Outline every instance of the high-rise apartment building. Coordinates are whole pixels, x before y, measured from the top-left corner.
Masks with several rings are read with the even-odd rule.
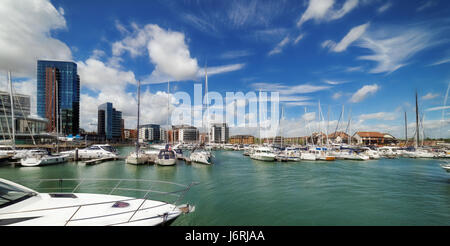
[[[120,140],[122,137],[122,112],[116,110],[110,102],[99,105],[98,108],[98,117],[97,130],[97,134],[107,140]]]
[[[65,135],[71,134],[75,135],[79,133],[79,128],[80,114],[79,110],[80,106],[80,78],[77,72],[77,64],[73,62],[63,61],[37,60],[37,112],[38,116],[48,119],[47,132],[56,132],[57,125],[59,125],[59,131]]]
[[[211,129],[211,141],[215,143],[227,143],[229,139],[229,129],[226,123],[222,123],[220,124],[212,124]]]

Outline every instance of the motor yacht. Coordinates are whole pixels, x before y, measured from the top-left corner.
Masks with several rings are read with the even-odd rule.
[[[37,155],[24,158],[20,161],[21,166],[26,167],[44,166],[49,165],[64,163],[68,161],[69,159],[69,155],[67,154],[42,154],[38,155]]]
[[[253,150],[254,151],[250,154],[250,158],[255,160],[266,161],[275,161],[276,157],[276,156],[272,149],[268,147],[258,147]]]
[[[311,153],[315,155],[315,159],[318,160],[333,161],[337,158],[336,157],[329,153],[328,149],[323,147],[318,147],[314,148],[311,148],[309,151],[309,153]]]
[[[205,150],[201,149],[194,149],[190,155],[189,159],[193,162],[203,164],[210,165],[212,164],[211,157],[211,153]]]
[[[450,164],[446,163],[448,164],[441,164],[440,166],[445,170],[448,172],[450,172]]]
[[[286,148],[277,155],[277,159],[281,160],[282,161],[300,161],[301,159],[301,154],[298,149],[287,147],[289,148]]]
[[[116,149],[108,144],[96,144],[86,148],[78,150],[78,158],[81,159],[90,159],[103,158],[114,157],[118,157],[118,153]],[[64,151],[60,153],[63,154],[67,154],[71,157],[74,157],[76,153],[76,150],[71,150],[69,151]]]
[[[75,188],[70,188],[70,192],[41,193],[16,183],[0,178],[0,225],[17,226],[145,226],[166,225],[171,223],[182,214],[193,212],[195,207],[188,204],[180,205],[174,203],[147,199],[147,194],[155,191],[149,189],[143,198],[139,198],[112,194],[116,192],[143,191],[138,189],[123,188],[119,185],[136,180],[98,180],[115,182],[115,186],[109,194],[75,193],[82,183],[92,183],[92,180],[66,180],[62,179],[50,180],[39,180],[40,184],[46,181],[62,184],[64,182],[79,182]],[[173,194],[177,197],[182,197],[190,188],[192,184],[188,186],[166,182],[170,185],[182,186],[174,192],[158,192],[162,194]]]

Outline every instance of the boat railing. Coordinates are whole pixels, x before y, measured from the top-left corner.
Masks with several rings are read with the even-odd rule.
[[[36,180],[22,179],[17,182],[24,186],[26,181],[27,182],[37,183],[35,187],[26,186],[38,192],[53,194],[56,193],[70,193],[86,193],[87,190],[93,189],[97,191],[106,189],[111,191],[102,194],[114,195],[118,192],[133,193],[133,197],[124,193],[120,196],[126,196],[130,198],[103,202],[99,202],[68,206],[59,207],[55,207],[48,209],[39,209],[27,211],[20,211],[21,213],[26,212],[32,212],[44,210],[52,210],[68,208],[77,208],[70,218],[66,221],[65,225],[72,221],[91,219],[95,217],[90,217],[73,220],[74,217],[82,207],[105,204],[114,204],[118,202],[124,202],[136,200],[142,200],[137,209],[124,212],[105,215],[103,216],[112,216],[124,213],[130,213],[131,215],[127,222],[131,222],[134,216],[137,212],[150,209],[169,204],[174,205],[174,210],[178,203],[183,199],[185,195],[193,186],[198,184],[198,182],[192,182],[187,185],[168,181],[133,179],[92,179],[86,178],[84,179],[38,179]],[[161,195],[169,197],[173,199],[162,199],[158,195],[158,200],[165,203],[151,207],[141,208],[147,200],[151,198],[151,194]],[[82,187],[82,185],[95,185],[97,182],[109,182],[114,185],[111,187],[101,187],[97,186],[93,187]],[[134,182],[135,185],[142,186],[143,182],[149,184],[148,188],[137,188],[123,187],[123,184]],[[175,187],[174,190],[158,190],[154,189],[155,185],[171,186]],[[58,183],[57,187],[40,187],[42,184],[56,182]],[[136,196],[137,193],[146,193],[142,196]],[[75,182],[74,187],[68,185]]]

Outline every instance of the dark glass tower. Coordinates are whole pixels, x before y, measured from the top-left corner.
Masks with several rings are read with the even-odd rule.
[[[52,132],[56,131],[56,121],[59,120],[60,132],[66,135],[72,134],[75,135],[79,133],[79,126],[80,114],[79,110],[80,104],[80,79],[77,70],[77,64],[73,62],[61,61],[38,60],[37,65],[37,113],[40,117],[47,118],[49,121],[48,131]],[[56,116],[59,110],[59,119]]]
[[[98,135],[105,139],[110,140],[114,139],[115,140],[120,140],[122,135],[122,112],[116,110],[110,102],[108,102],[103,104],[98,107],[98,122],[97,127]]]

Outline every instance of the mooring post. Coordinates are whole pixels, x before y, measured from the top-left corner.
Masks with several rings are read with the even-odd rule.
[[[74,161],[78,161],[78,148],[76,148],[75,151]]]

